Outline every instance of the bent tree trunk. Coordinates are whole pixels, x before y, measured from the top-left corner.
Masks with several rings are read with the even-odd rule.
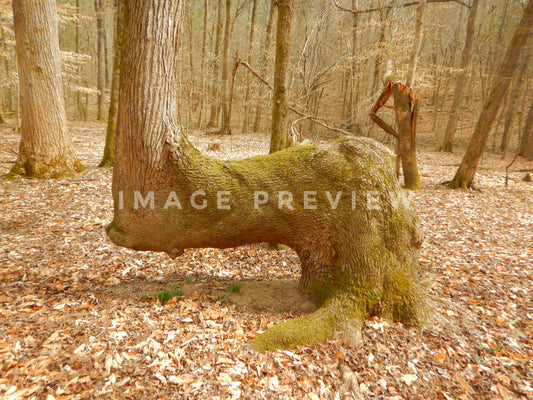
[[[23,175],[39,178],[54,178],[72,175],[84,169],[73,153],[67,131],[62,82],[57,21],[57,9],[55,0],[20,0],[13,2],[14,24],[16,40],[16,52],[19,76],[21,123],[22,136],[18,158],[8,177]]]
[[[174,86],[178,76],[178,43],[184,2],[130,0],[125,33],[115,166],[113,178],[114,219],[106,231],[115,243],[134,249],[167,252],[171,257],[179,256],[185,248],[208,247],[227,248],[255,242],[274,242],[286,244],[297,251],[302,263],[301,291],[319,305],[318,310],[303,318],[288,321],[272,328],[254,340],[254,347],[264,350],[318,343],[340,332],[346,340],[356,339],[365,317],[379,315],[416,326],[426,323],[430,313],[426,297],[419,285],[418,251],[421,243],[419,223],[413,208],[402,191],[394,174],[392,153],[377,142],[364,138],[343,139],[324,147],[301,145],[274,153],[245,160],[224,162],[205,157],[190,145],[175,119],[178,114]]]

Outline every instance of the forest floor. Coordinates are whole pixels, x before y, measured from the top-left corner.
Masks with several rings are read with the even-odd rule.
[[[296,254],[289,250],[269,251],[256,244],[233,249],[192,249],[173,261],[164,254],[132,251],[112,245],[104,230],[112,218],[111,171],[96,168],[103,148],[104,125],[97,123],[71,125],[76,152],[88,169],[74,178],[48,181],[25,179],[0,183],[0,398],[71,399],[103,398],[112,399],[250,398],[255,399],[533,399],[533,184],[520,180],[533,165],[520,159],[511,169],[509,187],[504,187],[505,163],[494,156],[486,156],[476,178],[480,191],[449,190],[440,183],[453,177],[461,156],[422,151],[419,156],[423,189],[412,194],[423,223],[425,239],[421,255],[429,293],[442,299],[439,321],[422,333],[376,317],[365,323],[361,345],[350,347],[333,340],[315,346],[268,353],[255,352],[249,342],[268,327],[312,310],[312,306],[299,297],[296,287],[300,267]],[[267,152],[267,137],[260,135],[237,135],[222,138],[194,133],[190,139],[203,151],[212,142],[222,143],[220,151],[206,153],[223,158],[237,158]],[[8,126],[0,128],[0,174],[6,174],[15,159],[20,137]],[[179,295],[162,306],[155,293],[160,290]],[[350,386],[354,397],[343,397]]]

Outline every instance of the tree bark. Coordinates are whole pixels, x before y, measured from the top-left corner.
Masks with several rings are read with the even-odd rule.
[[[275,5],[274,0],[269,0],[270,6],[269,18],[267,24],[263,48],[263,52],[261,54],[260,62],[259,62],[261,70],[260,71],[260,76],[266,76],[268,65],[268,55],[271,45],[272,30],[274,22],[274,18],[275,12],[277,7]],[[260,125],[262,113],[262,100],[257,102],[253,132],[258,132],[260,128]],[[261,99],[263,95],[262,87],[260,87],[258,93],[258,98]]]
[[[76,115],[77,119],[87,120],[87,110],[84,105],[82,98],[81,88],[82,84],[82,69],[80,65],[78,68],[78,88],[76,92]],[[78,55],[81,51],[81,29],[79,21],[77,21],[75,31],[75,50]],[[80,0],[76,0],[76,6],[78,17],[80,17]]]
[[[443,141],[440,150],[446,152],[452,153],[454,138],[464,98],[464,90],[467,85],[474,51],[475,23],[479,1],[480,0],[474,0],[469,11],[466,33],[465,45],[462,54],[461,69],[457,78],[455,89],[454,97]]]
[[[243,121],[243,132],[247,132],[251,121],[251,112],[253,104],[250,103],[251,89],[251,76],[249,70],[246,73],[246,81],[245,104],[245,111]],[[257,0],[253,0],[251,17],[251,21],[249,43],[247,55],[247,63],[252,64],[252,59],[255,46],[256,20],[258,2]]]
[[[396,120],[398,129],[398,150],[397,155],[401,162],[404,179],[404,185],[406,189],[416,190],[421,188],[420,178],[417,165],[416,142],[416,130],[419,102],[416,96],[405,87],[396,82],[392,87]]]
[[[116,0],[115,32],[115,38],[114,57],[112,75],[112,80],[108,115],[106,139],[103,157],[98,167],[112,167],[114,163],[115,153],[115,142],[117,127],[118,105],[120,74],[121,53],[123,45],[124,15],[124,0]]]
[[[423,37],[423,20],[424,12],[426,4],[426,0],[420,0],[418,5],[415,26],[414,42],[409,65],[409,69],[407,77],[407,86],[414,90],[414,85],[419,55],[422,43]]]
[[[526,122],[524,126],[520,143],[519,154],[530,160],[533,159],[533,103],[532,101],[527,117]]]
[[[231,126],[230,101],[230,85],[229,62],[229,47],[231,32],[231,0],[226,0],[226,16],[224,38],[223,58],[222,65],[222,90],[221,88],[222,96],[222,103],[221,108],[222,112],[221,116],[222,122],[221,129],[219,130],[219,134],[231,134]]]
[[[358,46],[357,36],[358,24],[358,14],[354,14],[352,18],[353,18],[352,27],[352,47],[351,52],[352,60],[350,72],[351,73],[350,86],[349,100],[348,105],[348,120],[353,124],[354,115],[357,115],[354,111],[357,102],[356,99],[357,93],[356,91],[357,73],[356,69],[357,65],[357,59],[356,55]],[[357,0],[352,0],[352,9],[357,9]]]
[[[338,333],[347,341],[357,340],[365,317],[378,315],[415,326],[423,324],[432,313],[419,283],[418,251],[421,243],[419,222],[411,205],[394,176],[392,154],[385,146],[366,138],[345,138],[325,147],[301,145],[272,154],[239,161],[221,161],[205,157],[190,145],[176,121],[178,104],[174,87],[179,71],[178,47],[184,1],[151,0],[130,0],[130,8],[126,17],[115,169],[113,175],[114,219],[106,231],[116,244],[139,250],[164,251],[176,257],[189,247],[232,247],[251,242],[280,242],[296,249],[302,263],[301,290],[320,306],[317,311],[303,318],[288,321],[269,330],[254,340],[256,349],[267,350],[317,343]],[[293,190],[294,202],[287,200],[286,190]],[[331,199],[342,190],[338,201]],[[286,199],[280,207],[279,196]]]
[[[94,0],[94,5],[96,14],[97,32],[97,88],[99,92],[97,96],[97,118],[100,122],[104,120],[105,78],[106,73],[105,62],[105,17],[104,0]]]
[[[285,148],[287,144],[288,127],[287,123],[288,111],[287,85],[290,67],[290,61],[292,37],[292,23],[294,11],[294,0],[280,0],[278,3],[278,16],[276,38],[276,48],[273,97],[271,135],[270,154]]]
[[[16,49],[19,77],[22,138],[18,158],[8,177],[23,175],[41,178],[54,178],[73,175],[84,168],[73,154],[70,139],[67,133],[60,60],[57,9],[55,0],[19,0],[13,2],[14,24],[16,40]]]
[[[205,62],[207,46],[208,19],[208,0],[204,0],[203,30],[202,39],[201,69],[200,75],[201,83],[201,89],[198,119],[197,125],[200,130],[202,123],[203,113],[207,95],[206,83],[205,68]]]
[[[219,96],[219,80],[220,58],[220,45],[222,36],[223,24],[222,14],[223,10],[222,0],[218,0],[216,33],[215,38],[215,47],[214,52],[215,56],[213,66],[213,77],[211,89],[211,103],[210,116],[208,124],[208,127],[217,127],[219,122],[220,103],[218,98]]]
[[[493,124],[502,103],[506,97],[512,78],[517,69],[529,35],[530,31],[533,27],[533,0],[529,0],[521,20],[514,34],[500,67],[491,91],[484,105],[474,132],[462,161],[453,179],[448,185],[453,188],[472,188],[476,171],[486,146],[487,140]]]
[[[500,145],[500,149],[502,153],[502,158],[504,159],[506,155],[516,114],[519,103],[526,85],[525,83],[524,74],[526,69],[529,64],[530,54],[526,54],[521,63],[518,73],[515,78],[513,90],[510,95],[510,103],[506,114],[503,133]]]

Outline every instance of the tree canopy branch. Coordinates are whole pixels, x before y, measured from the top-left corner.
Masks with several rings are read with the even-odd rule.
[[[370,13],[385,10],[391,9],[391,6],[386,6],[373,8],[362,10],[354,10],[343,7],[338,3],[338,0],[332,0],[332,1],[336,8],[342,11],[349,12],[356,15],[361,14]],[[454,2],[468,8],[471,8],[468,4],[461,0],[427,0],[427,3],[441,3]],[[407,7],[419,5],[418,1],[411,2],[405,3],[401,7]]]

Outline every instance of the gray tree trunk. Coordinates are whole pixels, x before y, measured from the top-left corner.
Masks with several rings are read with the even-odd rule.
[[[10,176],[23,175],[41,178],[54,178],[73,175],[84,168],[74,155],[67,131],[60,60],[57,9],[56,0],[18,0],[13,2],[14,24],[16,40],[16,49],[19,77],[21,121],[22,136],[18,158],[9,175]]]

